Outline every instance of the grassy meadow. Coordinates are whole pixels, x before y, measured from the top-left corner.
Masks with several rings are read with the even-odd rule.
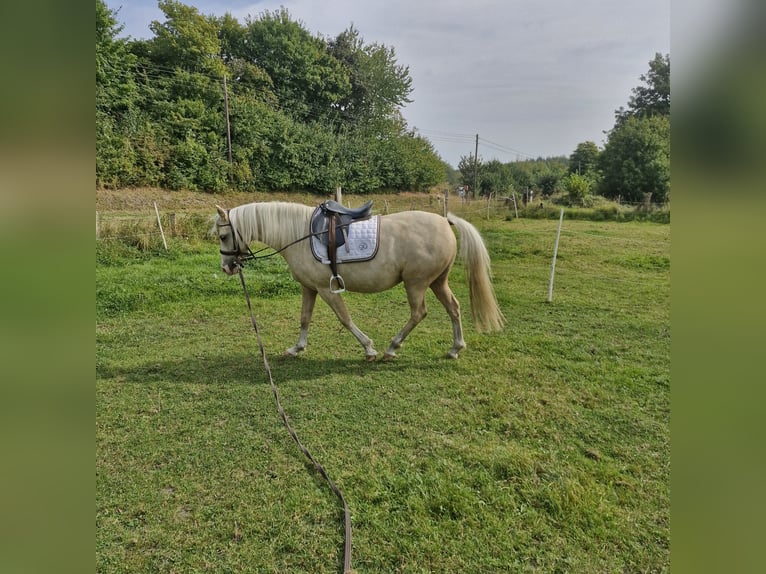
[[[281,401],[297,433],[343,491],[352,512],[353,566],[359,573],[494,572],[658,572],[669,571],[670,465],[670,224],[563,220],[552,303],[546,302],[557,220],[508,218],[508,212],[455,203],[449,207],[481,231],[492,257],[496,295],[509,324],[501,333],[478,335],[471,324],[465,275],[459,263],[452,272],[451,285],[463,308],[467,347],[456,362],[443,358],[452,341],[449,318],[430,292],[427,317],[409,336],[394,362],[365,363],[361,347],[318,300],[306,352],[296,359],[281,356],[298,338],[301,291],[279,256],[248,264],[244,272]],[[216,203],[229,206],[263,197],[98,192],[103,237],[96,242],[96,564],[97,572],[342,572],[343,544],[342,512],[334,495],[291,440],[277,413],[238,279],[221,274],[216,240],[204,236]],[[382,352],[409,315],[402,286],[376,295],[345,294],[353,318]],[[168,252],[148,226],[119,231],[119,218],[151,214],[156,200],[162,209],[177,211],[178,237],[170,238]],[[441,209],[431,198],[415,196],[375,196],[375,209]],[[312,197],[296,195],[294,201],[317,203]]]

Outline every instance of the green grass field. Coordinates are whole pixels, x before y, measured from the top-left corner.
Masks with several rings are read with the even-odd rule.
[[[661,572],[669,570],[670,460],[670,225],[564,220],[552,304],[546,301],[557,220],[507,219],[455,208],[480,229],[492,256],[497,298],[509,323],[503,332],[480,336],[472,327],[462,266],[455,266],[450,283],[463,307],[467,348],[456,362],[442,358],[452,342],[449,319],[429,292],[429,314],[407,340],[395,362],[364,363],[362,349],[322,302],[317,303],[307,351],[295,360],[280,355],[297,340],[301,291],[280,257],[248,265],[245,275],[282,403],[300,438],[326,468],[348,499],[353,521],[353,567],[360,572]],[[292,441],[278,416],[238,279],[221,274],[216,240],[174,240],[167,254],[160,245],[133,247],[121,241],[96,241],[96,567],[98,572],[341,572],[343,545],[342,512],[334,495]],[[402,287],[381,294],[345,296],[354,320],[382,349],[407,320],[408,308]]]

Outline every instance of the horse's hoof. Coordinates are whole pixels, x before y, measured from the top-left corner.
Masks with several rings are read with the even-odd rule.
[[[451,359],[458,359],[459,356],[458,353],[451,351],[446,354],[446,358]]]
[[[395,360],[397,356],[396,354],[392,354],[386,353],[383,358],[384,361],[390,361]]]
[[[375,362],[377,359],[377,354],[372,354],[374,355],[366,355],[365,357],[365,361],[368,362]]]

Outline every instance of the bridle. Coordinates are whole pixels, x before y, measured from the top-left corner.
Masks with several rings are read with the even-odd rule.
[[[245,244],[246,254],[240,247],[240,243],[238,240],[239,232],[231,225],[230,210],[226,210],[227,222],[222,224],[216,224],[218,230],[223,227],[230,227],[232,231],[233,250],[218,249],[221,255],[235,256],[239,259],[234,262],[236,268],[241,268],[243,263],[247,261],[266,258],[273,256],[300,242],[322,234],[323,232],[309,233],[289,243],[280,249],[275,250],[265,255],[258,255],[264,251],[272,248],[266,247],[255,252],[251,250],[248,244]],[[348,228],[350,223],[336,226]],[[220,239],[220,230],[218,233]]]
[[[230,227],[233,246],[233,250],[227,250],[219,248],[220,255],[236,256],[239,260],[235,262],[238,267],[246,261],[254,259],[255,255],[251,250],[248,244],[244,243],[248,253],[245,253],[240,247],[240,241],[238,241],[239,232],[232,226],[229,210],[227,210],[227,222],[222,224],[217,224],[218,234],[220,239],[220,229],[224,227]]]

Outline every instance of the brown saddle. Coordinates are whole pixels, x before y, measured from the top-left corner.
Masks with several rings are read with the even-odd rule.
[[[319,205],[312,215],[310,226],[311,234],[319,238],[322,244],[327,245],[327,252],[332,274],[330,280],[330,288],[333,293],[340,293],[346,290],[342,277],[337,274],[337,248],[345,244],[349,225],[355,221],[360,221],[370,218],[373,202],[369,201],[360,207],[352,209],[344,206],[336,201],[328,200]]]

